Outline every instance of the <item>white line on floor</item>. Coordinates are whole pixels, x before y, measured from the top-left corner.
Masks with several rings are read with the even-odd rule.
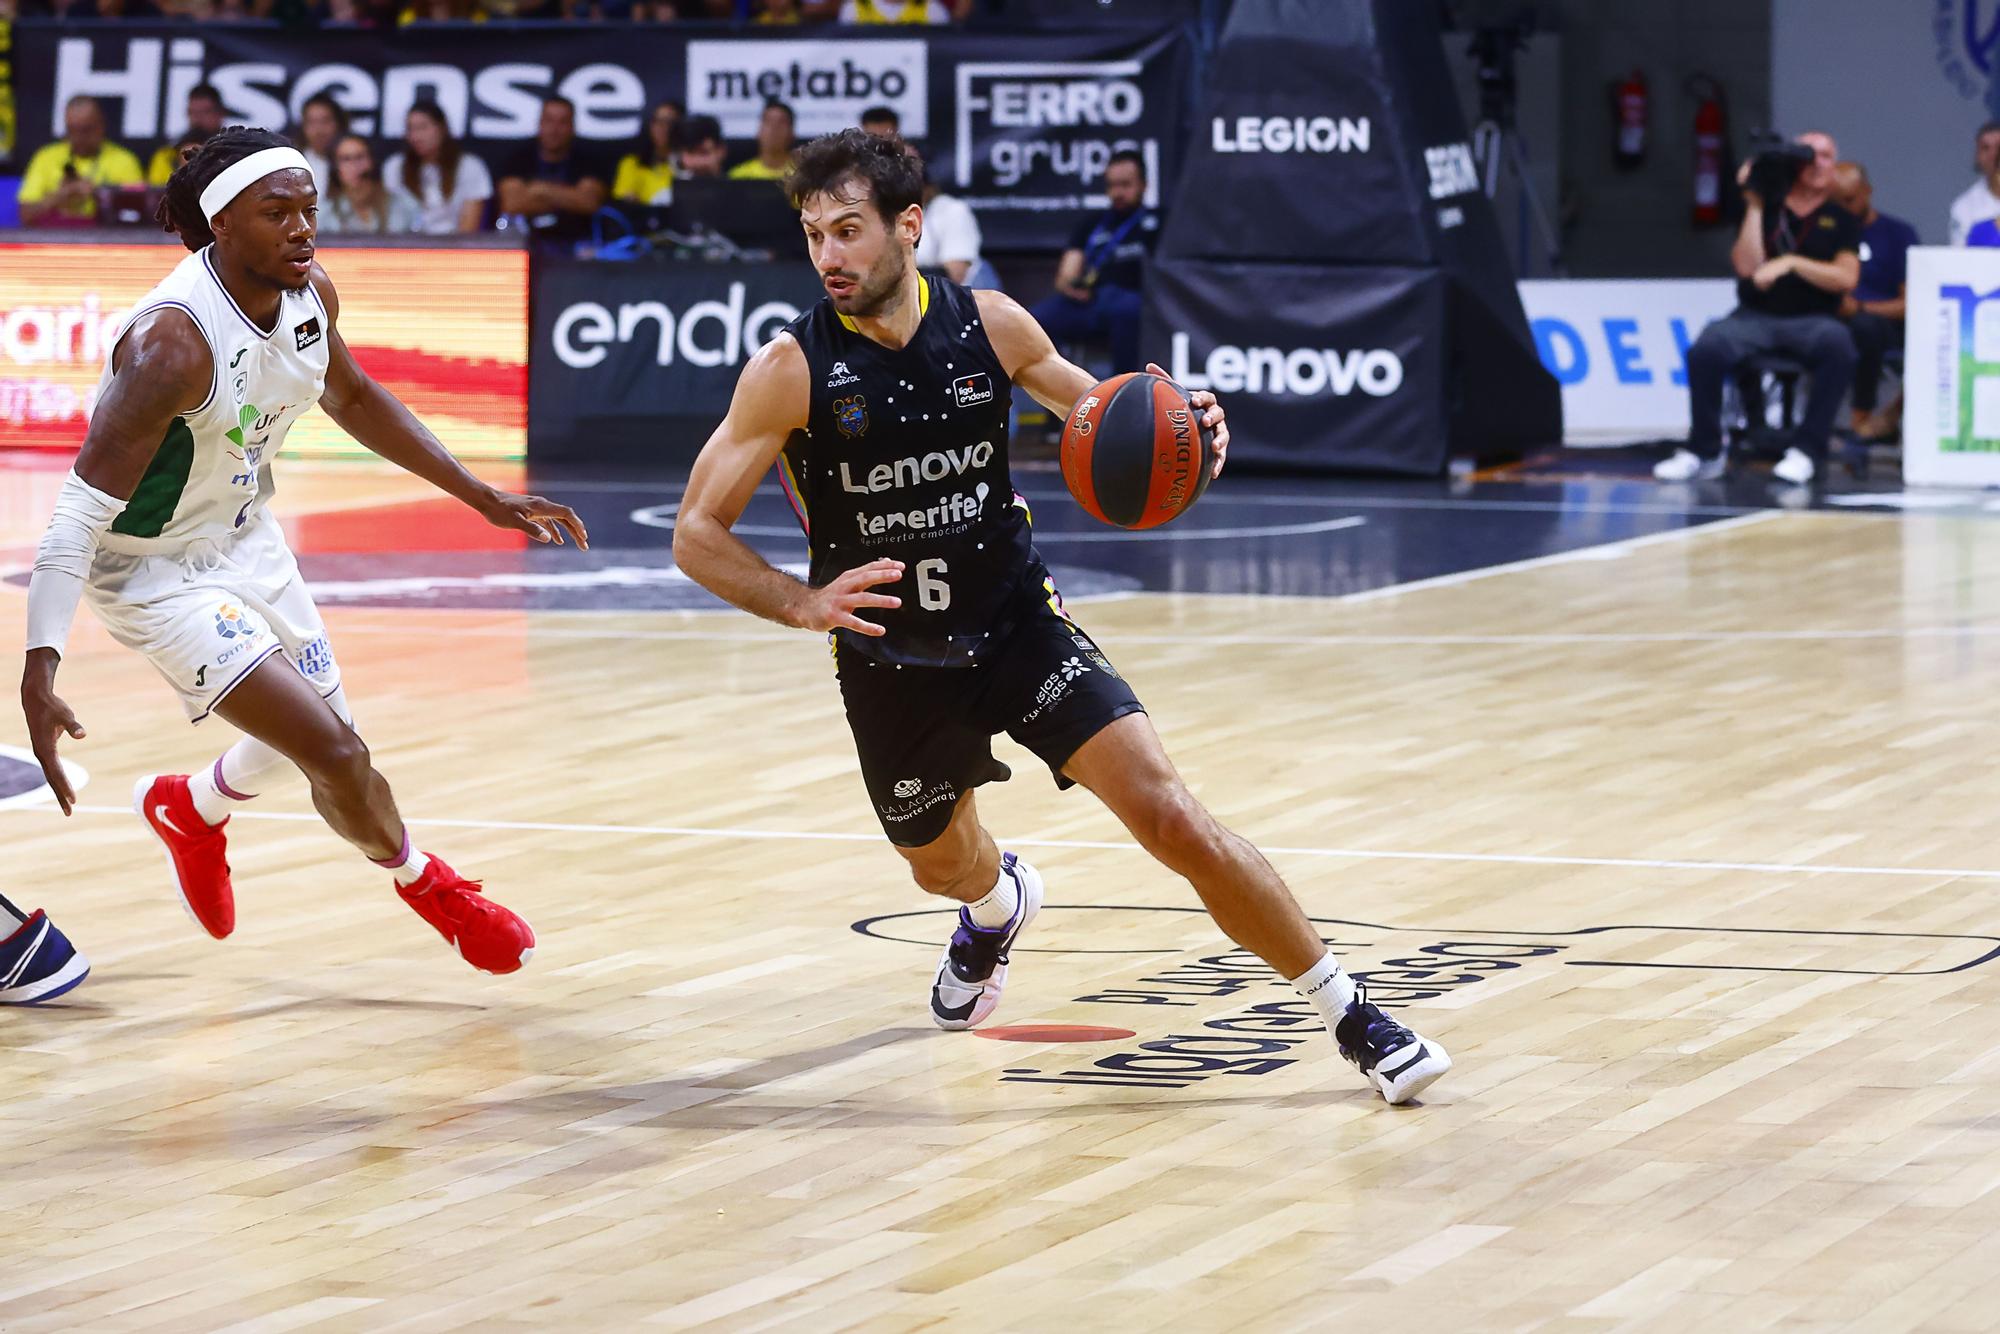
[[[1576,866],[1657,870],[1813,875],[1832,874],[1930,878],[1968,878],[2000,880],[2000,869],[1874,866],[1701,860],[1506,854],[1259,845],[1266,854],[1357,860],[1395,860],[1552,866]],[[411,817],[409,823],[419,827],[506,831],[783,841],[882,843],[882,835],[872,832],[801,831],[698,826],[640,825]],[[1132,842],[1023,838],[1003,838],[1008,846],[1092,850],[1138,851]],[[236,811],[231,819],[291,822],[320,822],[317,813]],[[77,805],[76,813],[133,818],[130,806]],[[59,814],[53,804],[0,810],[0,815]]]

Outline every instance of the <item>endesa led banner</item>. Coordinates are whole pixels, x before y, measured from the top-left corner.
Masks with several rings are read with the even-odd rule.
[[[1530,280],[1517,284],[1540,359],[1561,386],[1566,439],[1601,442],[1684,438],[1690,424],[1685,352],[1707,323],[1727,315],[1736,305],[1736,283],[1727,279],[1692,280]]]
[[[106,111],[111,139],[147,151],[184,129],[186,91],[202,81],[216,86],[232,121],[278,129],[296,124],[306,99],[328,92],[349,112],[353,129],[379,143],[401,139],[411,103],[427,97],[438,101],[454,131],[491,168],[535,135],[542,97],[557,92],[575,103],[577,136],[588,148],[611,158],[636,141],[649,105],[662,97],[682,100],[692,113],[711,113],[746,151],[766,98],[791,104],[802,136],[854,125],[861,110],[878,103],[898,111],[905,136],[923,143],[931,169],[979,214],[988,249],[1058,247],[1087,214],[1105,207],[1100,180],[1111,153],[1133,148],[1148,162],[1150,204],[1170,185],[1188,79],[1188,43],[1177,27],[1002,32],[886,27],[745,30],[706,25],[413,25],[384,32],[322,29],[305,38],[272,25],[23,21],[15,25],[18,162],[62,133],[62,107],[74,95],[95,96]]]
[[[403,400],[460,458],[513,461],[524,455],[527,401],[527,257],[524,251],[493,249],[343,248],[322,248],[319,258],[340,294],[339,330],[361,366]],[[82,442],[106,353],[131,308],[188,253],[178,246],[157,244],[0,244],[0,444],[74,451]],[[293,457],[358,457],[365,453],[320,410],[308,414],[289,432],[284,453]]]

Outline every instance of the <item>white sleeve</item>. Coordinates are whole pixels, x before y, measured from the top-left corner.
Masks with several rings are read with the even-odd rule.
[[[1950,213],[1950,244],[1954,246],[1964,246],[1969,225],[1965,218],[1964,199],[1962,197],[1953,203]]]
[[[52,647],[60,658],[101,535],[126,507],[127,502],[91,487],[72,470],[65,479],[33,565],[28,594],[26,649]]]
[[[457,202],[473,200],[485,201],[495,194],[492,179],[486,164],[474,153],[468,151],[462,154],[458,167],[456,187]]]
[[[982,236],[976,216],[971,208],[962,201],[953,198],[954,205],[940,221],[938,240],[940,262],[963,261],[977,265],[980,259]]]

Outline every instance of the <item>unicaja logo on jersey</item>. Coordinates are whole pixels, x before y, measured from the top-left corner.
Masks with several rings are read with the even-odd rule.
[[[836,388],[859,383],[859,377],[853,374],[845,361],[836,361],[830,370],[826,384],[827,388]]]

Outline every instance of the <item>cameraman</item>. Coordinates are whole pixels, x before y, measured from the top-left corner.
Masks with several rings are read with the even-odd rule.
[[[1855,217],[1830,199],[1838,153],[1832,136],[1816,132],[1800,135],[1796,142],[1811,152],[1787,162],[1786,149],[1770,150],[1744,164],[1737,177],[1745,188],[1746,211],[1731,253],[1738,280],[1739,305],[1729,316],[1708,325],[1690,348],[1686,359],[1692,421],[1688,443],[1654,468],[1656,478],[1668,481],[1705,480],[1722,474],[1720,419],[1724,379],[1755,355],[1777,353],[1802,360],[1811,375],[1811,390],[1795,444],[1773,470],[1780,479],[1800,485],[1811,480],[1824,463],[1835,416],[1857,363],[1855,345],[1836,313],[1859,280],[1860,227]],[[1775,203],[1762,195],[1785,190]],[[1785,189],[1785,176],[1797,170]]]

